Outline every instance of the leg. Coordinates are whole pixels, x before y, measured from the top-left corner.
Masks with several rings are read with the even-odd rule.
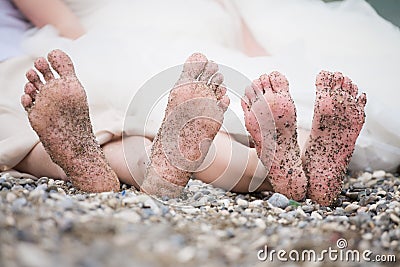
[[[316,100],[314,108],[314,115],[311,132],[307,142],[303,158],[304,171],[309,178],[308,196],[313,200],[323,205],[330,205],[336,198],[342,189],[344,175],[353,152],[356,140],[362,128],[365,118],[364,108],[366,103],[366,95],[362,94],[357,98],[358,90],[357,86],[353,84],[349,78],[343,77],[341,73],[331,73],[323,71],[317,76],[316,85]]]
[[[130,137],[126,137],[122,143],[122,139],[115,140],[107,143],[102,146],[106,159],[113,170],[117,175],[120,181],[127,184],[135,186],[138,189],[144,178],[145,170],[148,160],[146,149],[151,146],[151,141],[143,137],[135,136]],[[57,179],[68,180],[67,176],[63,170],[56,164],[52,160],[41,143],[38,143],[32,150],[15,168],[18,171],[31,174],[37,177],[43,177],[41,176],[52,177]],[[129,150],[125,148],[129,146]]]
[[[76,187],[81,190],[92,192],[119,190],[119,182],[115,173],[108,164],[102,150],[96,141],[92,129],[90,120],[86,94],[75,73],[72,61],[66,54],[59,50],[54,50],[48,54],[48,60],[55,71],[59,74],[61,78],[55,79],[48,63],[43,57],[35,61],[35,66],[43,75],[45,83],[41,81],[37,73],[32,69],[27,72],[28,82],[25,87],[25,93],[21,99],[22,104],[27,112],[32,127],[38,135],[41,142],[53,161],[61,168]]]
[[[56,178],[57,179],[67,180],[67,176],[63,170],[59,166],[53,162],[43,146],[42,143],[38,143],[30,152],[19,164],[14,167],[14,169],[20,172],[27,173],[31,174],[37,177],[43,177],[43,176]]]
[[[250,148],[231,139],[227,133],[219,132],[216,136],[213,143],[213,150],[212,148],[204,161],[205,169],[202,165],[200,168],[202,170],[197,172],[193,175],[198,179],[202,181],[224,189],[228,191],[240,192],[243,193],[257,191],[271,191],[272,187],[267,178],[267,170],[258,158],[255,148]]]
[[[245,115],[246,128],[247,128],[254,141],[258,156],[262,162],[269,171],[268,178],[272,185],[274,190],[296,200],[300,200],[305,197],[307,184],[307,180],[302,168],[302,164],[300,155],[300,151],[297,140],[296,110],[292,99],[289,93],[288,82],[286,78],[281,74],[276,71],[268,75],[263,75],[258,79],[253,82],[252,86],[246,88],[245,95],[242,101],[242,105]]]
[[[124,140],[119,139],[108,143],[103,146],[104,153],[111,167],[116,173],[120,181],[127,184],[132,185],[138,189],[143,182],[145,174],[146,168],[149,162],[147,151],[150,150],[152,142],[144,137],[140,136],[132,136],[128,137],[124,137]]]
[[[210,61],[202,54],[193,54],[184,65],[182,74],[177,83],[170,93],[164,119],[159,131],[153,142],[151,154],[151,162],[147,169],[146,176],[141,188],[145,192],[159,196],[175,197],[179,195],[189,179],[192,173],[196,171],[203,161],[215,136],[218,132],[221,126],[224,114],[229,104],[229,98],[225,95],[226,89],[220,86],[224,77],[218,73],[218,65]]]

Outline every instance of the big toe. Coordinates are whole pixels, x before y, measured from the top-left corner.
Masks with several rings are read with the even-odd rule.
[[[61,76],[66,76],[75,75],[75,72],[72,60],[71,59],[66,53],[62,51],[57,49],[52,51],[48,54],[48,60],[50,63],[53,69]]]
[[[177,85],[197,80],[201,74],[202,74],[205,67],[208,62],[206,56],[200,53],[194,53],[188,58],[184,64],[182,73],[176,85]]]
[[[317,90],[330,89],[331,89],[332,85],[332,80],[333,76],[332,73],[331,73],[327,71],[322,71],[317,75],[316,82],[316,86]]]

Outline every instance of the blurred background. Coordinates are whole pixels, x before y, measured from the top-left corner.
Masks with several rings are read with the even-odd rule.
[[[395,25],[399,27],[400,27],[400,1],[398,0],[366,0],[378,13],[379,14],[387,20],[391,22]],[[341,1],[343,0],[324,0],[324,2],[330,2]]]

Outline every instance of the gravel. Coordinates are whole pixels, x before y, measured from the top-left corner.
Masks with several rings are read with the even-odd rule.
[[[357,173],[346,177],[344,189],[339,197],[335,207],[323,207],[308,200],[300,202],[291,200],[280,194],[269,192],[250,194],[238,194],[222,190],[191,179],[182,198],[157,200],[125,185],[121,185],[121,192],[114,193],[87,194],[74,189],[69,182],[58,181],[45,177],[35,180],[23,178],[15,178],[7,174],[0,175],[0,266],[4,267],[103,266],[239,266],[295,266],[301,264],[293,261],[281,262],[275,258],[274,262],[263,262],[258,259],[258,253],[267,246],[268,250],[307,250],[338,249],[338,240],[345,239],[347,248],[360,251],[371,250],[374,255],[395,255],[400,261],[400,209],[399,176],[379,170],[370,173]],[[330,266],[364,266],[365,262],[356,263],[330,262]],[[381,266],[397,266],[396,263],[386,263]],[[377,262],[368,266],[380,266]],[[312,266],[323,266],[317,262]],[[308,262],[302,266],[309,266]]]

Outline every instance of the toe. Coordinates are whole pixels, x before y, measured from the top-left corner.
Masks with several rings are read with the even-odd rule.
[[[210,81],[211,86],[218,86],[222,84],[224,80],[224,76],[220,73],[216,73],[215,76],[214,74]]]
[[[260,79],[256,79],[252,82],[251,86],[256,95],[256,99],[255,100],[259,98],[262,98],[265,93],[265,89],[263,88],[262,83]]]
[[[226,94],[227,90],[225,86],[217,86],[215,89],[215,95],[217,100],[221,100]]]
[[[38,58],[35,62],[34,65],[37,70],[42,73],[43,77],[44,77],[45,81],[50,81],[48,80],[54,79],[54,76],[50,68],[48,63],[45,58],[41,57],[42,58]]]
[[[57,49],[52,51],[48,54],[48,60],[50,63],[53,69],[61,76],[66,76],[75,75],[75,72],[73,64],[71,59],[67,54],[62,51]]]
[[[276,71],[275,71],[268,75],[273,92],[281,92],[288,93],[289,91],[289,85],[288,81],[284,75]]]
[[[184,64],[182,73],[176,85],[178,85],[189,82],[194,81],[200,76],[204,69],[208,61],[206,57],[203,54],[199,53],[194,53],[188,58]]]
[[[25,86],[24,90],[25,94],[29,95],[31,98],[31,100],[34,100],[36,96],[37,92],[37,89],[32,83],[28,82]]]
[[[331,73],[327,71],[322,71],[317,75],[316,82],[316,86],[317,90],[328,89],[330,89],[332,84],[332,73]]]
[[[218,106],[222,108],[224,112],[226,111],[230,103],[230,100],[228,96],[227,95],[223,95],[221,99],[218,102]]]
[[[356,97],[358,93],[358,87],[352,83],[351,79],[347,77],[344,77],[342,85],[342,89],[346,91],[351,95],[354,97]]]
[[[250,101],[246,95],[244,96],[243,96],[241,100],[241,104],[242,108],[245,113],[250,111]]]
[[[209,82],[211,77],[218,72],[218,64],[210,60],[211,61],[208,61],[203,71],[199,77],[198,80],[201,81],[208,83]]]
[[[258,97],[253,86],[247,86],[245,89],[245,96],[248,101],[247,102],[250,107],[258,98]]]
[[[26,73],[26,77],[31,83],[33,85],[38,89],[40,89],[43,85],[42,80],[41,82],[40,78],[35,70],[31,69]]]
[[[26,94],[23,94],[21,98],[21,103],[25,110],[27,111],[32,107],[33,103],[33,101],[30,95]]]
[[[364,108],[367,102],[367,98],[365,93],[363,93],[358,97],[357,102],[361,108]]]
[[[265,74],[261,75],[259,80],[260,80],[262,88],[263,88],[263,92],[264,94],[268,93],[272,93],[273,91],[270,80],[269,76]]]
[[[342,73],[338,72],[336,72],[333,74],[332,81],[332,89],[338,90],[337,89],[341,88],[343,81],[344,77],[343,77]]]

